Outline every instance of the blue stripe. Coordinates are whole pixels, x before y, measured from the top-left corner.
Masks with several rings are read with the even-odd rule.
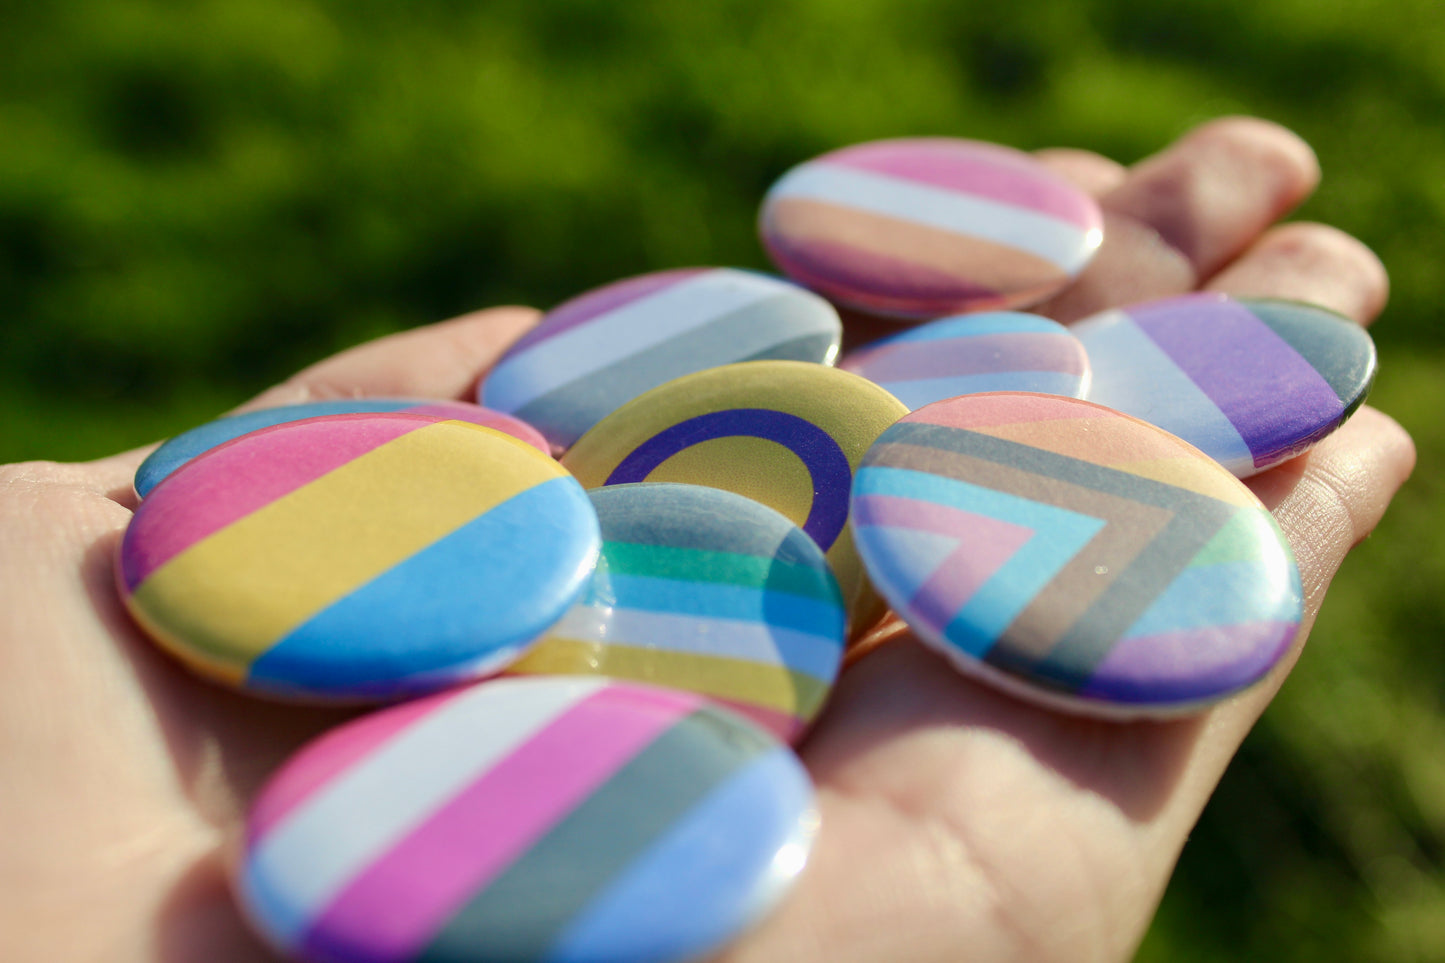
[[[1017,617],[1104,525],[1102,520],[1087,518],[1088,523],[1068,527],[1052,527],[1039,531],[1027,542],[977,590],[944,630],[945,637],[956,646],[982,659],[1007,628]]]
[[[854,496],[879,495],[911,498],[990,517],[1033,530],[1035,534],[977,590],[946,627],[933,626],[955,646],[982,658],[1004,630],[1061,569],[1105,524],[1104,520],[936,474],[896,468],[864,467],[855,474]]]
[[[1298,621],[1301,616],[1302,591],[1297,568],[1281,565],[1278,556],[1262,560],[1251,560],[1188,568],[1156,599],[1124,636],[1130,638],[1209,627],[1264,621]]]
[[[941,475],[907,469],[884,467],[864,467],[856,473],[853,494],[854,498],[870,495],[901,497],[942,505],[977,514],[985,515],[1035,530],[1059,529],[1067,533],[1087,526],[1091,534],[1103,523],[1094,517]],[[888,442],[886,434],[880,441]]]
[[[422,404],[416,401],[379,401],[375,399],[348,399],[337,401],[308,403],[260,410],[225,417],[189,430],[166,441],[138,467],[134,482],[137,493],[143,498],[163,479],[190,460],[224,443],[259,429],[317,416],[366,412],[389,412]]]
[[[805,851],[810,843],[804,822],[813,804],[813,791],[806,772],[789,751],[779,748],[758,759],[703,799],[582,909],[543,956],[544,963],[581,963],[605,959],[638,962],[699,959],[753,924],[785,892],[800,864],[775,858],[786,846]]]
[[[839,609],[836,605],[778,591],[761,591],[755,588],[609,573],[603,595],[596,592],[599,580],[592,580],[582,604],[605,606],[624,600],[627,607],[640,610],[767,623],[810,633],[826,634],[828,626],[837,622]]]
[[[962,395],[994,391],[1016,391],[1079,397],[1082,380],[1079,375],[1052,371],[1011,371],[959,376],[880,382],[880,386],[886,389],[913,411],[934,402]]]
[[[517,495],[456,530],[326,608],[281,639],[253,663],[247,680],[256,687],[284,692],[298,687],[343,697],[380,697],[409,689],[403,682],[408,678],[491,657],[507,662],[560,617],[583,589],[594,565],[600,540],[595,513],[579,484],[571,476],[548,480]]]
[[[278,892],[270,885],[273,881],[266,872],[258,870],[254,856],[249,856],[243,864],[239,887],[241,903],[248,917],[272,947],[282,953],[294,952],[295,945],[312,920],[287,894]]]

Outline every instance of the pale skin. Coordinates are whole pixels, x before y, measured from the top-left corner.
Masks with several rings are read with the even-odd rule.
[[[1306,627],[1283,663],[1260,685],[1194,718],[1115,725],[1044,711],[967,681],[901,631],[881,632],[876,647],[849,667],[802,753],[817,783],[823,828],[799,887],[777,912],[721,956],[729,963],[899,963],[903,961],[1113,961],[1129,959],[1148,925],[1186,837],[1228,762],[1293,665],[1336,568],[1350,548],[1372,530],[1415,464],[1411,440],[1392,419],[1367,407],[1313,451],[1248,483],[1276,515],[1297,554],[1306,595]],[[225,881],[244,813],[259,785],[300,743],[349,715],[259,702],[199,680],[151,645],[128,620],[113,586],[114,549],[135,504],[130,479],[145,450],[83,464],[27,463],[0,470],[0,826],[0,927],[7,960],[234,963],[270,959],[237,916]],[[1131,169],[1086,152],[1056,149],[1039,154],[1052,168],[1099,196],[1107,214],[1106,244],[1092,267],[1043,311],[1067,321],[1110,306],[1198,289],[1313,301],[1368,324],[1386,303],[1387,279],[1377,259],[1356,240],[1322,224],[1275,223],[1310,193],[1320,176],[1311,150],[1289,132],[1257,120],[1227,119],[1204,125]],[[251,407],[341,396],[396,395],[464,398],[500,353],[538,319],[531,309],[500,308],[392,336],[324,360],[257,398]]]

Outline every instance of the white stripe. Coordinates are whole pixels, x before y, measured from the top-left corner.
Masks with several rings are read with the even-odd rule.
[[[251,887],[279,893],[280,899],[264,899],[270,935],[286,946],[294,946],[340,890],[479,776],[607,681],[603,679],[575,678],[566,685],[528,686],[523,679],[488,683],[452,701],[400,733],[310,797],[263,838],[248,860],[247,873]],[[295,914],[289,919],[275,918],[278,904]]]
[[[553,636],[743,660],[772,665],[787,664],[790,669],[828,681],[836,675],[842,652],[843,616],[839,610],[836,638],[742,620],[653,612],[619,607],[613,608],[576,605],[547,634]]]
[[[773,279],[729,269],[715,269],[688,279],[587,320],[555,336],[547,338],[502,361],[484,382],[482,405],[510,413],[557,388],[717,318],[793,288]]]
[[[1142,419],[1180,437],[1204,451],[1237,475],[1244,468],[1253,473],[1253,456],[1239,432],[1218,407],[1136,323],[1126,312],[1115,309],[1095,315],[1070,327],[1083,344],[1090,361],[1092,379],[1086,399]]]
[[[1033,254],[1072,274],[1082,269],[1092,256],[1098,242],[1086,243],[1086,232],[1075,224],[1042,213],[972,195],[874,173],[825,164],[800,166],[784,176],[769,193],[770,198],[806,198],[916,223],[961,235],[976,237]]]

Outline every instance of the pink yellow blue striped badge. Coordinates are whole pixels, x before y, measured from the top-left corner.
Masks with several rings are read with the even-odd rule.
[[[994,391],[1025,391],[1083,398],[1090,379],[1090,363],[1083,346],[1066,327],[1048,318],[1021,312],[985,312],[943,318],[916,326],[853,351],[838,366],[879,384],[913,410],[950,397]]]
[[[725,268],[667,270],[619,281],[571,299],[554,309],[503,356],[478,388],[481,404],[513,414],[535,425],[559,450],[569,446],[600,419],[643,392],[675,378],[712,367],[747,360],[774,359],[832,364],[841,341],[841,324],[835,309],[825,300],[792,282],[751,272]]]
[[[587,581],[599,545],[596,517],[582,489],[553,459],[512,436],[474,424],[393,413],[325,416],[259,430],[211,450],[178,469],[139,506],[119,549],[121,594],[139,623],[163,646],[202,674],[256,692],[307,700],[385,699],[500,670],[570,606]]]
[[[401,412],[444,420],[465,421],[493,428],[523,440],[545,453],[549,451],[548,443],[533,427],[509,415],[466,402],[431,399],[359,398],[321,401],[263,409],[227,416],[189,430],[166,441],[141,463],[137,471],[134,484],[138,495],[144,497],[166,477],[195,456],[252,431],[306,418],[338,414]]]
[[[471,960],[697,960],[755,922],[784,895],[806,860],[817,824],[810,780],[794,755],[766,733],[725,710],[707,707],[697,695],[580,676],[493,680],[371,714],[320,738],[293,757],[264,788],[250,814],[245,858],[235,885],[248,919],[280,951],[304,960],[361,962]]]
[[[767,193],[760,212],[759,233],[772,259],[785,273],[839,303],[874,313],[932,319],[961,312],[1025,307],[1060,289],[1087,265],[1102,241],[1102,215],[1094,200],[1021,151],[973,141],[939,138],[878,141],[847,147],[803,163],[784,174]]]
[[[838,673],[848,625],[841,593],[819,546],[793,523],[771,508],[732,492],[698,485],[642,483],[600,487],[589,492],[604,538],[598,564],[581,599],[507,672],[513,674],[595,674],[694,692],[747,716],[785,741],[796,741],[821,709]]]
[[[1203,707],[1259,681],[1287,650],[1301,619],[1302,590],[1292,554],[1273,518],[1244,485],[1198,450],[1152,425],[1086,401],[1039,394],[993,393],[958,397],[926,406],[883,433],[858,470],[853,491],[852,521],[859,549],[875,585],[916,632],[965,671],[1047,705],[1106,717],[1167,716]]]

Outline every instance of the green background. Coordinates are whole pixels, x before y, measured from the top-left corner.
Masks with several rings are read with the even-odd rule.
[[[707,2],[213,0],[193,3],[78,0],[42,5],[0,1],[0,459],[91,457],[146,442],[207,419],[311,360],[366,338],[499,302],[548,305],[607,280],[677,265],[726,264],[767,268],[752,223],[766,186],[792,163],[851,142],[894,135],[953,134],[1032,148],[1066,143],[1133,162],[1209,116],[1250,112],[1298,130],[1320,153],[1325,183],[1298,216],[1337,224],[1372,245],[1393,273],[1394,297],[1376,332],[1382,368],[1373,401],[1413,431],[1422,468],[1338,579],[1302,664],[1236,761],[1191,841],[1140,958],[1149,961],[1445,959],[1445,733],[1440,480],[1433,469],[1444,446],[1445,348],[1435,318],[1445,287],[1437,241],[1444,212],[1445,23],[1427,0],[1050,0],[1002,5],[866,0]]]

